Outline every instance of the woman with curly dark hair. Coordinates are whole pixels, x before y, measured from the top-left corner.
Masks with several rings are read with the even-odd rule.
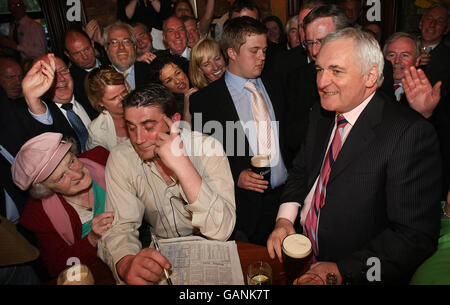
[[[177,55],[165,54],[157,57],[150,65],[151,73],[151,82],[158,83],[168,88],[176,97],[177,108],[179,113],[182,114],[182,119],[187,122],[191,122],[189,111],[189,96],[194,92],[198,90],[197,88],[191,88],[190,81],[188,75],[188,68],[189,62],[182,57]]]

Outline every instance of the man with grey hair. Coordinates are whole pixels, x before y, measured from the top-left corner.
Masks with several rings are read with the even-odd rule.
[[[316,60],[317,80],[320,102],[312,107],[306,139],[290,173],[283,194],[275,228],[267,242],[268,253],[273,259],[276,255],[281,259],[281,243],[284,237],[295,232],[294,222],[301,207],[300,220],[304,233],[311,241],[314,262],[306,273],[295,280],[294,284],[315,284],[326,283],[326,278],[334,278],[337,284],[399,283],[407,283],[415,270],[436,249],[439,232],[439,186],[441,182],[439,147],[435,130],[424,118],[409,109],[391,101],[378,90],[383,80],[383,56],[378,43],[372,35],[353,28],[347,28],[331,34],[321,41],[322,46]],[[320,276],[315,279],[311,274]]]
[[[448,109],[448,94],[445,96],[446,91],[441,80],[432,85],[429,79],[427,69],[417,68],[421,59],[419,42],[412,35],[402,32],[397,32],[389,37],[384,47],[383,52],[386,59],[392,62],[394,71],[394,84],[396,99],[402,104],[408,106],[421,114],[431,122],[437,131],[440,142],[440,147],[444,165],[443,170],[444,179],[442,197],[443,200],[450,198],[449,184],[450,178],[450,142],[449,138],[450,124],[450,113]]]
[[[191,49],[187,45],[188,41],[186,28],[185,25],[181,19],[175,16],[172,16],[163,21],[163,39],[164,43],[168,46],[168,49],[161,52],[157,55],[172,54],[179,55],[183,57],[188,60],[190,59],[190,53]]]
[[[299,136],[288,143],[289,153],[295,156],[298,151],[306,133],[309,111],[313,104],[318,103],[319,97],[316,81],[316,71],[314,62],[318,53],[321,48],[321,43],[326,36],[331,33],[345,28],[350,25],[347,18],[340,8],[335,5],[323,5],[313,8],[303,21],[303,25],[305,32],[305,45],[308,52],[310,63],[290,72],[287,77],[286,87],[287,115],[287,121],[289,134],[293,132]],[[381,90],[393,98],[392,67],[390,63],[385,63],[383,74],[388,76],[383,83]]]
[[[410,33],[398,32],[391,35],[387,40],[383,48],[384,57],[392,63],[394,81],[395,96],[397,100],[410,105],[415,110],[421,114],[426,118],[429,118],[438,104],[440,97],[441,81],[438,82],[432,87],[426,75],[423,72],[423,78],[420,80],[417,73],[411,74],[410,67],[418,67],[420,60],[420,44]],[[408,91],[405,97],[405,91],[402,84],[402,80],[405,79],[406,73],[410,77],[418,81],[418,83],[426,85],[426,86],[420,88],[429,92],[428,98],[423,101],[417,99],[417,98],[425,95],[414,96]],[[410,90],[410,85],[405,88]],[[418,72],[416,69],[412,71]]]
[[[286,23],[285,30],[287,34],[287,38],[288,42],[287,47],[288,50],[296,47],[301,45],[300,38],[298,32],[298,15],[295,15],[290,18]]]
[[[137,40],[133,29],[130,25],[117,20],[116,22],[110,25],[104,29],[103,37],[103,44],[109,60],[115,69],[124,75],[127,82],[133,90],[143,86],[150,80],[149,65],[145,62],[136,62],[137,56]]]

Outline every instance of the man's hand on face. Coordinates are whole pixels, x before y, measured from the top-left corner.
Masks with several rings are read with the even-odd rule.
[[[169,132],[160,132],[157,139],[156,143],[155,154],[159,156],[164,165],[176,173],[176,170],[183,166],[185,161],[189,160],[184,151],[183,142],[179,134],[179,128],[180,121],[173,121],[165,115],[163,118],[169,129]]]

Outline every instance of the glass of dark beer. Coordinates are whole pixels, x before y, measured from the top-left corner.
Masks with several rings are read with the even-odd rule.
[[[309,268],[312,262],[312,246],[311,242],[308,237],[301,234],[290,234],[283,239],[282,246],[282,254],[283,262],[287,278],[290,284],[292,284],[294,280],[304,274]]]
[[[256,173],[264,177],[264,181],[265,180],[269,182],[269,187],[270,189],[271,174],[270,159],[268,155],[256,155],[251,158],[251,170]]]

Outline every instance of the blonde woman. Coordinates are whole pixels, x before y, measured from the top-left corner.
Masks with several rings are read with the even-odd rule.
[[[116,145],[128,139],[128,133],[124,118],[121,100],[129,93],[128,87],[122,74],[118,72],[112,67],[103,67],[93,69],[86,78],[85,83],[86,93],[92,106],[100,112],[100,115],[88,125],[89,138],[86,143],[87,150],[97,146],[102,146],[110,151]]]
[[[199,89],[205,87],[210,83],[222,77],[226,70],[226,64],[219,45],[215,40],[207,38],[203,38],[192,48],[190,57],[189,70],[189,76],[193,86]]]

